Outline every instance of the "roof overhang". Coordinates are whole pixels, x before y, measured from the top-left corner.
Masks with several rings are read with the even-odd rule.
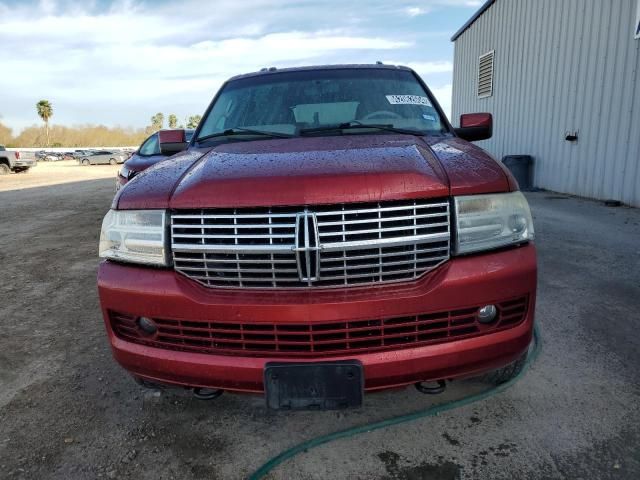
[[[487,0],[461,28],[457,31],[454,34],[451,38],[451,42],[455,42],[459,36],[467,30],[489,7],[494,4],[496,0]]]

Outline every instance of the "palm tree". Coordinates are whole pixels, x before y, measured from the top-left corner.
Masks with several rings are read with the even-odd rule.
[[[156,131],[160,130],[163,128],[164,120],[164,115],[160,112],[157,113],[151,117],[151,122],[153,130]]]
[[[49,147],[49,131],[48,120],[52,117],[53,113],[53,109],[51,103],[47,100],[40,100],[36,105],[38,115],[42,119],[45,124],[46,132],[46,146]]]
[[[187,128],[192,129],[198,128],[197,127],[200,122],[202,118],[201,115],[193,115],[188,118],[187,127]]]

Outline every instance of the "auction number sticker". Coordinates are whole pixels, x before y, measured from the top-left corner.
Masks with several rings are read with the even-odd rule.
[[[428,98],[424,96],[412,95],[386,95],[386,98],[390,104],[400,104],[419,105],[432,106]]]

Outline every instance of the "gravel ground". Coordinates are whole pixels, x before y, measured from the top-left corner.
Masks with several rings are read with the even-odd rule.
[[[117,170],[122,166],[100,165],[81,166],[74,160],[66,160],[55,162],[39,162],[37,166],[32,168],[26,173],[13,174],[5,175],[0,177],[0,192],[14,190],[37,187],[42,187],[76,182],[81,181],[108,178],[113,179],[113,184],[115,187],[115,177]]]
[[[28,174],[0,177],[0,437],[0,478],[54,479],[117,478],[156,479],[242,479],[277,452],[317,435],[421,409],[486,388],[478,381],[453,382],[445,394],[435,397],[421,395],[411,388],[368,395],[362,409],[347,412],[287,413],[266,411],[262,397],[226,394],[213,402],[198,401],[181,391],[152,392],[141,389],[112,361],[100,316],[95,281],[99,227],[113,195],[116,166],[81,167],[69,163],[41,165]],[[538,318],[543,340],[542,355],[518,384],[495,397],[442,415],[338,441],[310,451],[278,467],[270,479],[437,479],[640,478],[640,365],[638,328],[640,324],[640,210],[605,207],[598,203],[541,192],[528,195],[535,215],[540,263]]]

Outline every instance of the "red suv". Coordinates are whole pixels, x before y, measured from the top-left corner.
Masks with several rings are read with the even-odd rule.
[[[530,207],[509,172],[480,148],[468,142],[491,137],[492,120],[490,114],[463,114],[460,128],[452,128],[425,83],[409,68],[384,65],[357,65],[265,70],[232,78],[221,87],[188,145],[180,130],[160,140],[163,153],[185,150],[135,176],[116,196],[101,229],[98,287],[106,328],[116,360],[144,384],[169,384],[191,388],[201,397],[217,396],[222,390],[262,393],[273,408],[336,408],[361,405],[363,392],[413,384],[429,392],[427,383],[491,372],[494,381],[505,381],[521,369],[532,335],[536,289],[536,256]]]

